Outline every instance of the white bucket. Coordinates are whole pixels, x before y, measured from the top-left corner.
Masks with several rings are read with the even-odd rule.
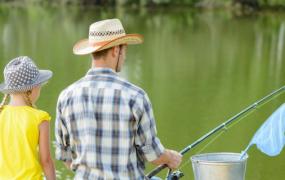
[[[246,162],[248,157],[247,153],[243,158],[244,159],[240,159],[241,154],[239,153],[209,153],[205,154],[201,154],[192,156],[191,158],[194,174],[195,180],[245,180],[246,164]]]

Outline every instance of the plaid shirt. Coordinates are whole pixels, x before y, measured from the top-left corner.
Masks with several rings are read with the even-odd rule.
[[[88,71],[87,75],[67,88],[60,94],[57,107],[57,115],[55,127],[56,143],[56,158],[63,161],[72,161],[71,168],[76,172],[75,179],[94,179],[98,180],[113,179],[144,179],[144,164],[145,160],[152,161],[158,158],[163,153],[164,148],[156,136],[156,126],[150,101],[146,93],[141,89],[121,78],[111,69],[103,68],[93,68]]]

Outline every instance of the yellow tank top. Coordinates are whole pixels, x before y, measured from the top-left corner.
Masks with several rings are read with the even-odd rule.
[[[5,106],[3,110],[0,114],[0,180],[35,180],[42,179],[42,169],[39,160],[38,152],[39,132],[39,126],[41,122],[45,120],[50,121],[50,117],[48,113],[28,106]]]

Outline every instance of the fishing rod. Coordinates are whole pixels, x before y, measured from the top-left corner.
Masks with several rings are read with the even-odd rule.
[[[285,90],[285,86],[282,87],[272,92],[266,96],[244,109],[240,112],[229,119],[212,130],[203,136],[201,137],[193,143],[189,145],[179,152],[182,156],[183,155],[196,146],[202,142],[206,139],[220,130],[226,127],[226,126],[245,114],[257,108],[258,106],[263,104],[270,99],[276,95],[284,91]],[[151,178],[157,174],[162,170],[168,166],[164,164],[159,166],[146,175],[149,178]],[[169,177],[167,178],[171,180],[173,176],[175,176],[176,177],[172,179],[177,179],[181,178],[179,176],[183,177],[182,176],[184,175],[180,173],[182,172],[178,172],[178,175],[174,174],[168,174]]]

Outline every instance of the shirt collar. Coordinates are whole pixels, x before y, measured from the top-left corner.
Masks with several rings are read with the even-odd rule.
[[[93,68],[89,69],[86,75],[97,75],[101,74],[112,75],[117,76],[117,74],[113,69],[109,68]]]

